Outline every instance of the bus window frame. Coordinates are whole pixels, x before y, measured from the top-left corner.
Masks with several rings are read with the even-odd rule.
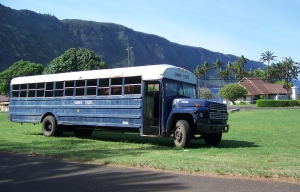
[[[119,96],[142,95],[142,80],[141,76],[129,76],[131,77],[126,77],[91,79],[74,80],[64,81],[58,81],[42,82],[22,84],[16,84],[12,85],[12,97],[19,97],[42,98],[71,97],[88,97],[95,96],[99,97],[104,96]],[[78,90],[80,90],[82,94],[78,95]],[[113,90],[117,91],[117,93],[113,93]],[[87,90],[93,90],[92,93]],[[99,90],[103,90],[102,92]]]

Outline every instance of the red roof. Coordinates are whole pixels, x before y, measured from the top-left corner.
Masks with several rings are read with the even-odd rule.
[[[248,91],[247,95],[249,96],[252,95],[258,95],[275,94],[286,94],[286,90],[283,86],[282,84],[273,84],[267,83],[262,80],[258,78],[248,78],[246,77],[244,78],[238,82],[241,85],[247,89]]]

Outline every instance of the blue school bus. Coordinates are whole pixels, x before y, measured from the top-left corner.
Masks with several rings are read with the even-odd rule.
[[[203,139],[209,145],[216,145],[220,143],[223,134],[229,131],[227,106],[225,104],[201,99],[197,99],[196,88],[196,78],[194,74],[182,68],[166,64],[97,70],[18,77],[11,80],[10,87],[9,120],[13,122],[41,124],[43,136],[60,136],[65,132],[72,131],[75,136],[82,137],[90,136],[96,130],[128,131],[137,132],[142,136],[159,137],[173,137],[174,142],[177,147],[187,147],[192,139]]]

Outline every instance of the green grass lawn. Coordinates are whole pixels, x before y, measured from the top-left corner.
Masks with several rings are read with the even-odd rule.
[[[152,138],[142,137],[137,134],[123,133],[94,132],[92,136],[88,138],[82,139],[74,137],[72,133],[64,133],[64,137],[44,137],[41,132],[41,125],[12,123],[7,120],[7,113],[0,113],[0,151],[7,151],[73,160],[78,161],[84,161],[93,163],[119,165],[151,168],[163,170],[180,171],[191,173],[228,174],[249,176],[272,177],[290,177],[300,180],[300,141],[299,136],[300,114],[300,110],[295,110],[280,109],[276,110],[256,110],[242,111],[235,113],[230,113],[229,119],[230,129],[228,133],[224,134],[221,142],[218,146],[212,147],[206,145],[203,140],[198,140],[192,141],[190,149],[179,149],[173,146],[172,138]]]

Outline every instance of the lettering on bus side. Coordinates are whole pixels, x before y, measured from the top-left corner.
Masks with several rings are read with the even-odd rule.
[[[189,79],[189,75],[187,75],[175,72],[175,76],[178,77],[186,79]]]
[[[80,101],[74,101],[74,104],[77,105],[81,105],[83,103],[80,99]]]
[[[77,101],[74,101],[74,104],[77,105],[82,105],[83,103],[83,101],[81,100]],[[93,101],[92,100],[88,100],[84,102],[84,104],[89,105],[93,104]]]
[[[176,73],[175,71],[175,76],[180,77],[182,77],[182,74],[180,73]]]
[[[183,75],[183,78],[188,79],[189,79],[189,75]]]

